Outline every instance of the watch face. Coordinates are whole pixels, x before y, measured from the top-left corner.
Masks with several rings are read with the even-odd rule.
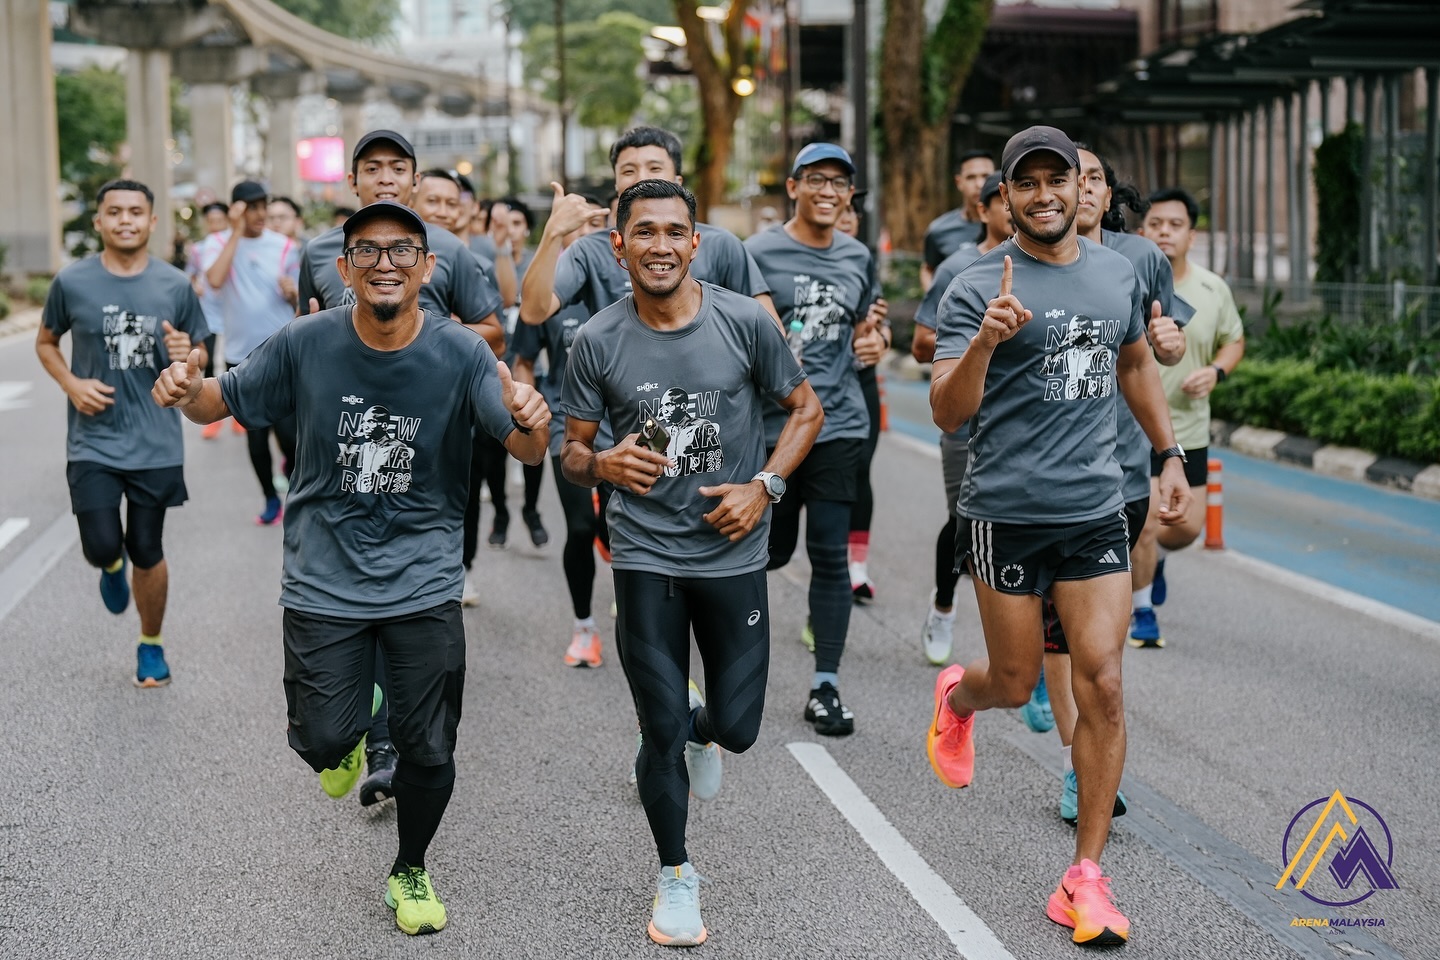
[[[770,495],[777,498],[783,496],[786,489],[785,481],[777,475],[771,475],[766,478],[765,485]]]

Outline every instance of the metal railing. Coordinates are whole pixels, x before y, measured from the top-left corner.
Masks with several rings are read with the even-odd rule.
[[[1398,324],[1417,337],[1425,337],[1440,331],[1440,287],[1412,285],[1400,280],[1385,284],[1368,284],[1229,280],[1237,305],[1244,308],[1248,329],[1261,334],[1269,325],[1307,317],[1328,317],[1341,324],[1390,323]]]

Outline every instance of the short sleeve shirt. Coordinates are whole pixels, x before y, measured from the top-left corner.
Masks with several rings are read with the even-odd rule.
[[[934,268],[932,284],[925,294],[915,313],[914,322],[918,325],[934,330],[936,326],[936,315],[939,304],[949,285],[958,274],[981,255],[977,243],[966,241]]]
[[[875,298],[873,258],[865,245],[837,231],[828,249],[803,245],[782,228],[754,234],[744,244],[764,273],[792,351],[798,356],[826,414],[817,442],[868,437],[869,417],[856,369],[852,344],[853,330]],[[788,415],[777,405],[769,405],[765,416],[767,444],[775,445]]]
[[[962,210],[957,209],[943,213],[928,225],[924,238],[924,261],[933,271],[964,242],[977,242],[978,226],[967,218]]]
[[[1196,398],[1186,394],[1180,386],[1191,373],[1213,363],[1219,348],[1244,339],[1243,325],[1228,285],[1214,273],[1191,262],[1185,279],[1176,284],[1176,292],[1194,307],[1195,315],[1184,331],[1187,343],[1185,355],[1177,366],[1160,368],[1160,377],[1166,392],[1177,442],[1187,449],[1196,449],[1209,445],[1210,397]]]
[[[297,428],[297,456],[286,507],[281,605],[312,615],[357,619],[404,615],[460,599],[463,584],[462,535],[474,427],[503,440],[515,428],[502,399],[495,357],[484,341],[444,316],[426,313],[419,335],[403,349],[379,352],[365,345],[354,329],[351,307],[338,307],[293,322],[257,349],[247,362],[220,376],[226,406],[245,424],[266,425],[294,414]]]
[[[56,337],[71,333],[71,371],[81,379],[97,379],[114,388],[113,404],[92,417],[82,414],[67,402],[67,461],[97,462],[118,470],[131,471],[181,466],[185,457],[178,410],[158,407],[150,393],[160,372],[171,363],[164,342],[166,321],[197,344],[210,335],[197,296],[184,272],[152,256],[142,272],[134,276],[118,276],[107,271],[96,255],[64,267],[52,282],[43,311],[43,323]]]
[[[984,391],[969,444],[970,460],[957,505],[965,518],[1017,524],[1050,525],[1084,522],[1118,512],[1122,506],[1120,466],[1116,459],[1116,362],[1120,346],[1144,337],[1139,286],[1132,265],[1124,256],[1082,238],[1077,261],[1060,266],[1035,260],[1008,239],[963,270],[946,290],[938,311],[936,360],[960,358],[979,329],[988,303],[999,291],[1004,256],[1012,257],[1014,294],[1034,318],[994,350],[986,373]]]
[[[598,421],[608,417],[620,437],[637,431],[646,419],[655,418],[668,432],[670,465],[645,497],[617,488],[607,508],[614,568],[702,578],[728,577],[763,569],[768,559],[768,512],[746,538],[733,543],[702,518],[718,501],[698,494],[701,486],[749,482],[767,461],[761,418],[764,400],[786,398],[805,378],[772,317],[754,299],[703,283],[702,305],[693,322],[676,331],[657,331],[640,321],[630,296],[599,313],[582,326],[573,344],[564,390],[564,413],[583,420]]]
[[[224,318],[225,340],[223,345],[226,363],[239,364],[262,342],[293,319],[296,310],[281,292],[280,282],[283,277],[298,282],[301,248],[294,240],[277,232],[266,229],[257,237],[242,237],[239,241],[225,283],[217,290]],[[201,246],[200,257],[201,268],[208,271],[226,247],[230,234],[228,230],[207,237]]]
[[[583,307],[573,305],[561,309],[540,325],[518,324],[511,340],[511,350],[517,356],[534,361],[543,348],[547,357],[548,368],[544,377],[540,381],[540,391],[552,410],[548,451],[551,456],[559,456],[563,447],[565,417],[559,411],[561,397],[570,351],[581,327],[589,318]],[[607,435],[603,437],[597,434],[597,447],[602,449],[613,444],[613,438]]]

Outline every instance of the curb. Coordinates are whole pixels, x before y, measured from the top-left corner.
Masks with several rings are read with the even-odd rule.
[[[0,342],[35,330],[39,327],[43,312],[43,307],[24,307],[15,311],[9,316],[0,320]]]
[[[1214,446],[1227,447],[1257,458],[1280,461],[1308,468],[1322,474],[1350,480],[1364,481],[1406,492],[1427,499],[1440,501],[1440,464],[1422,464],[1392,457],[1383,457],[1362,449],[1328,445],[1307,437],[1287,434],[1280,431],[1247,426],[1235,426],[1224,421],[1211,420],[1211,441]]]

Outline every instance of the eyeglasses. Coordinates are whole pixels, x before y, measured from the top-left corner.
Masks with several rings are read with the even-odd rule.
[[[345,249],[344,253],[351,266],[358,269],[367,269],[376,267],[379,263],[382,253],[388,255],[390,263],[397,269],[405,269],[415,267],[424,253],[428,252],[427,248],[406,243],[383,247],[368,245],[357,245]]]
[[[817,172],[811,172],[800,178],[803,183],[812,190],[820,191],[828,184],[833,187],[836,192],[843,193],[850,189],[852,182],[850,177],[843,175],[832,177],[827,177]]]

